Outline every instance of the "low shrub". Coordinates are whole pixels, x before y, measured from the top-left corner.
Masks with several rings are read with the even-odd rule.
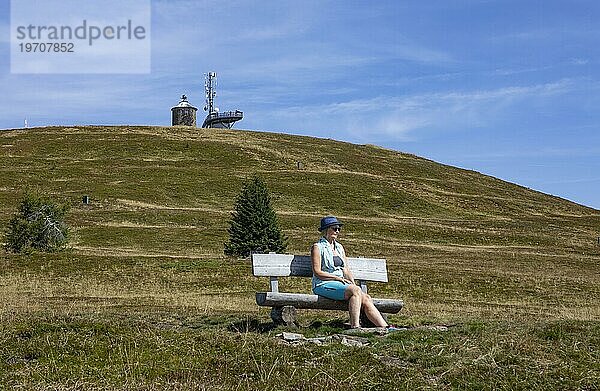
[[[19,205],[18,210],[9,222],[5,240],[6,240],[5,246],[8,251],[19,253],[35,250],[50,252],[62,249],[67,245],[69,237],[69,230],[64,220],[65,215],[68,209],[67,205],[61,205],[54,202],[47,198],[28,192],[24,196]]]

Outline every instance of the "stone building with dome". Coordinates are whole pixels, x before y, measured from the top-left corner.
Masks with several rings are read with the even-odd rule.
[[[171,107],[172,115],[172,126],[191,126],[196,127],[196,114],[197,108],[191,105],[188,101],[186,95],[182,95],[181,99],[177,106]]]

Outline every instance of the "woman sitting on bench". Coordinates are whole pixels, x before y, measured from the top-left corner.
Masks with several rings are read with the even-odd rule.
[[[351,328],[360,328],[360,314],[362,308],[369,320],[377,327],[391,328],[384,319],[368,294],[362,292],[361,288],[355,284],[352,273],[348,267],[345,252],[341,244],[336,241],[343,224],[334,216],[326,216],[321,219],[319,230],[322,235],[319,241],[312,246],[311,251],[312,268],[313,272],[312,287],[314,293],[333,300],[348,301]]]

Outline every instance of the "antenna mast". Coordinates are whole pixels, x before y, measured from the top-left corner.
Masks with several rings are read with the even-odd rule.
[[[202,128],[222,128],[231,129],[234,123],[243,119],[243,112],[238,110],[219,112],[219,108],[215,107],[216,85],[216,72],[205,73],[205,89],[206,105],[204,108],[208,113],[202,125]]]
[[[209,115],[216,112],[214,105],[214,99],[216,95],[216,72],[210,72],[206,74],[205,81],[205,86],[206,106],[204,107],[204,111],[208,111]]]

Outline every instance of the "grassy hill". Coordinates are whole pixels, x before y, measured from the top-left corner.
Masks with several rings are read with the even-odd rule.
[[[17,255],[0,252],[0,388],[43,389],[295,389],[415,389],[419,388],[526,389],[599,389],[600,363],[600,211],[477,173],[370,145],[357,145],[330,140],[260,132],[184,128],[125,126],[116,127],[86,126],[0,131],[0,224],[5,227],[27,187],[73,205],[67,219],[74,232],[71,250],[62,253]],[[268,310],[256,307],[253,292],[266,289],[268,281],[252,277],[249,262],[222,255],[229,216],[242,181],[256,172],[267,182],[283,229],[290,240],[289,252],[304,253],[317,238],[317,223],[324,214],[335,214],[346,223],[341,239],[349,255],[387,258],[391,283],[371,286],[372,295],[405,299],[406,308],[390,320],[411,329],[385,338],[371,336],[369,348],[354,348],[341,345],[289,347],[281,344],[274,336],[282,330],[268,330]],[[301,311],[302,332],[311,335],[337,332],[346,314]],[[309,281],[281,281],[282,290],[308,292]],[[435,332],[418,326],[435,324],[451,325],[448,332]],[[83,194],[91,196],[91,205],[81,204]],[[323,366],[337,370],[324,375]]]

